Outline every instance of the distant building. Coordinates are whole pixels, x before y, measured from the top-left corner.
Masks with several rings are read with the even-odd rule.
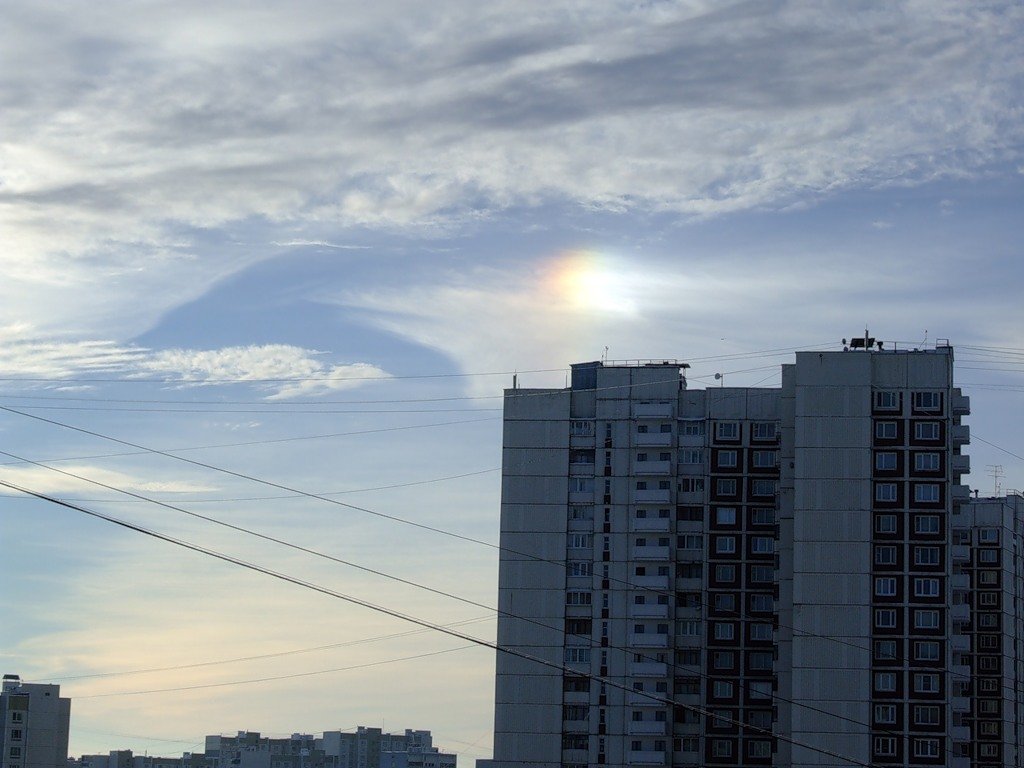
[[[327,731],[320,737],[297,733],[285,738],[264,737],[258,732],[240,731],[234,736],[210,735],[205,738],[205,753],[186,753],[180,758],[138,756],[127,750],[112,751],[107,755],[84,755],[77,761],[69,761],[67,768],[456,768],[456,755],[443,752],[433,745],[430,730],[407,730],[398,734],[383,733],[381,729],[359,726],[355,732]]]
[[[22,683],[19,675],[4,675],[0,697],[0,768],[66,768],[70,718],[70,699],[60,697],[60,685]]]

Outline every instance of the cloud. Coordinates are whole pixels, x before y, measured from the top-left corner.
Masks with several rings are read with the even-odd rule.
[[[126,473],[97,466],[61,463],[58,468],[60,472],[50,470],[44,467],[8,465],[0,466],[0,480],[44,494],[61,494],[86,491],[94,495],[108,492],[98,489],[95,484],[69,476],[78,475],[117,488],[140,493],[172,493],[176,494],[200,492],[210,493],[219,490],[216,486],[179,480],[148,480]]]
[[[50,380],[111,377],[143,379],[158,378],[173,386],[190,387],[229,383],[249,383],[264,391],[267,400],[283,400],[301,396],[313,397],[360,386],[370,381],[388,378],[389,374],[379,367],[366,363],[333,364],[327,360],[327,353],[284,344],[236,346],[202,350],[192,349],[151,350],[140,346],[119,344],[109,340],[86,340],[70,341],[33,337],[31,326],[20,325],[0,329],[0,375],[16,380]],[[75,391],[82,387],[55,386],[54,391]]]
[[[267,2],[213,11],[196,3],[108,3],[102,11],[13,3],[7,8],[0,80],[0,224],[5,230],[3,303],[12,318],[33,312],[57,329],[88,316],[98,330],[145,325],[214,281],[268,255],[273,247],[211,248],[210,232],[226,235],[257,220],[272,230],[266,243],[334,243],[345,227],[434,227],[486,217],[511,205],[539,206],[554,201],[615,210],[670,210],[697,217],[810,200],[845,189],[977,174],[1000,163],[1017,166],[1022,127],[1013,106],[1020,96],[1022,11],[1010,2],[981,5],[934,1],[852,8],[846,3],[608,3],[599,9],[570,0],[542,4],[448,2],[444,10],[408,3],[341,13],[333,3],[310,0],[283,9]]]

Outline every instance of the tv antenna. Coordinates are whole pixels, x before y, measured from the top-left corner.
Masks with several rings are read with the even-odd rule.
[[[1004,475],[1004,469],[1003,465],[987,465],[988,474],[993,478],[994,496],[998,497],[998,496],[1002,495],[1002,479]]]

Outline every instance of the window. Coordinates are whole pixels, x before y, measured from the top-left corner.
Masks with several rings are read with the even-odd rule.
[[[768,641],[772,640],[773,634],[773,628],[771,624],[767,623],[758,622],[749,624],[749,632],[751,641]]]
[[[897,557],[897,551],[895,546],[889,545],[880,545],[875,546],[874,559],[876,564],[881,565],[892,565],[896,563]]]
[[[9,749],[9,758],[20,758],[22,753],[22,748],[19,746],[11,746]]]
[[[874,675],[874,689],[878,692],[894,692],[896,689],[896,675],[892,672],[876,672]]]
[[[876,609],[874,613],[874,622],[876,628],[895,628],[897,619],[896,609],[889,608],[883,609]]]
[[[728,593],[714,593],[714,607],[716,611],[731,612],[735,612],[735,595]]]
[[[724,468],[736,468],[738,461],[737,450],[719,450],[716,452],[717,466]]]
[[[940,439],[940,424],[937,422],[915,422],[915,439],[925,441],[935,441]]]
[[[713,686],[713,698],[720,698],[718,699],[731,698],[733,695],[733,683],[726,681],[714,681]]]
[[[914,548],[914,562],[918,565],[938,565],[940,551],[937,546],[918,546]]]
[[[747,722],[754,727],[770,730],[772,726],[772,712],[765,710],[747,710]]]
[[[891,514],[882,514],[875,517],[875,528],[877,533],[885,534],[888,533],[895,533],[897,530],[897,519],[895,515]]]
[[[731,651],[717,651],[713,653],[712,658],[713,668],[720,670],[733,668],[735,663],[734,658],[734,653]]]
[[[939,757],[939,743],[938,739],[932,738],[915,738],[913,741],[913,751],[915,757],[930,758],[935,758]]]
[[[716,493],[721,496],[735,496],[737,491],[737,481],[732,478],[720,478],[716,480]]]
[[[896,756],[896,737],[876,736],[873,740],[873,751],[876,756]]]
[[[704,460],[703,451],[699,449],[682,449],[680,452],[680,463],[690,465],[702,465]]]
[[[924,452],[914,454],[915,471],[930,472],[938,471],[940,468],[940,454],[932,452]]]
[[[697,636],[701,634],[701,622],[696,620],[682,620],[677,622],[677,631],[680,636]]]
[[[877,724],[895,724],[896,720],[896,706],[892,704],[876,704],[874,707],[874,722]]]
[[[688,436],[699,436],[705,434],[705,425],[703,421],[698,421],[689,420],[681,422],[681,434]]]
[[[662,423],[664,424],[660,424],[659,429],[660,433],[672,433],[672,425],[667,423]]]
[[[11,723],[21,723],[23,720],[23,713],[18,711],[11,711]]]
[[[754,508],[751,513],[751,523],[755,525],[767,525],[774,524],[776,520],[775,510],[771,508],[759,507],[761,508]]]
[[[774,609],[774,600],[772,596],[767,594],[750,594],[750,611],[759,613],[770,612]]]
[[[677,508],[677,520],[681,521],[698,522],[703,522],[703,511],[701,507],[693,506],[683,506]],[[670,509],[659,510],[659,517],[670,518]]]
[[[711,745],[712,757],[731,757],[733,753],[733,744],[731,740],[725,739],[713,739]]]
[[[916,725],[935,726],[940,725],[940,711],[938,706],[930,705],[916,705],[913,709],[913,720]]]
[[[873,648],[873,656],[876,661],[889,661],[896,660],[897,644],[896,640],[875,640]]]
[[[914,627],[920,629],[936,629],[939,627],[940,615],[938,610],[919,610],[914,610]]]
[[[714,622],[714,638],[717,640],[730,640],[734,639],[735,632],[735,628],[733,624],[725,622]]]
[[[715,565],[715,578],[717,582],[724,583],[731,583],[736,581],[736,568],[732,565]]]
[[[677,577],[683,579],[688,579],[701,578],[703,571],[701,563],[695,562],[688,563],[677,563]]]
[[[593,423],[588,421],[577,421],[571,421],[571,434],[574,436],[589,436],[593,434]]]
[[[667,480],[659,480],[658,483],[658,490],[671,490],[671,481]]]
[[[979,543],[986,544],[998,544],[999,540],[999,530],[995,528],[981,528],[978,533]]]
[[[774,539],[766,536],[755,536],[750,538],[751,552],[754,554],[769,554],[774,552]]]
[[[940,392],[914,392],[912,396],[912,405],[914,410],[925,411],[940,411],[942,407],[942,396]]]
[[[763,497],[774,496],[777,491],[777,481],[765,479],[755,479],[752,483],[751,492],[753,496]]]
[[[916,660],[923,661],[938,661],[940,658],[940,644],[936,641],[916,641],[914,644],[914,656]]]
[[[699,745],[700,741],[699,737],[682,737],[680,740],[680,752],[695,752],[699,751]]]
[[[998,584],[998,572],[985,570],[987,571],[980,571],[978,575],[980,584],[987,585],[994,585]]]
[[[915,673],[913,676],[913,683],[914,691],[920,693],[933,693],[939,691],[939,675],[932,673]]]
[[[563,734],[562,739],[562,750],[588,750],[589,737],[585,734]]]
[[[671,452],[659,452],[659,461],[666,462],[670,462],[672,458]]]
[[[775,422],[755,422],[752,426],[752,439],[757,440],[774,440],[777,435],[777,426]]]
[[[702,536],[698,534],[686,534],[677,536],[677,543],[680,549],[691,550],[698,550],[702,549]]]
[[[939,517],[935,515],[918,515],[914,521],[914,531],[918,534],[936,534],[940,532],[940,524]]]
[[[897,454],[894,452],[877,452],[875,455],[875,469],[878,471],[892,471],[897,469]]]
[[[577,493],[592,493],[594,490],[594,478],[578,477],[572,477],[570,480],[570,492]]]
[[[777,466],[778,462],[778,455],[777,451],[771,450],[755,450],[753,453],[753,466],[756,468],[773,468]]]
[[[569,533],[567,539],[567,547],[570,549],[588,549],[592,547],[592,535],[583,533]]]
[[[766,740],[747,740],[747,748],[748,756],[754,758],[769,758],[771,755],[771,742]]]
[[[586,577],[591,575],[592,571],[592,564],[589,562],[574,561],[569,563],[569,576],[574,577]]]
[[[772,669],[774,660],[772,652],[759,651],[748,653],[748,662],[751,670],[764,671]]]
[[[750,681],[747,686],[749,697],[753,700],[763,700],[772,698],[772,683],[769,681]]]
[[[690,648],[692,649],[681,649],[676,651],[675,658],[677,664],[682,665],[691,666],[700,664],[700,649]]]
[[[591,605],[592,596],[590,592],[584,591],[566,591],[566,605],[574,605],[587,606]]]
[[[685,477],[680,479],[680,491],[684,493],[700,493],[704,491],[704,479],[697,477]]]
[[[770,583],[774,581],[774,570],[772,566],[762,565],[754,565],[750,567],[750,581],[753,583]]]
[[[897,391],[876,391],[874,394],[875,410],[881,410],[898,411],[900,408],[900,393]]]
[[[936,503],[940,501],[940,493],[938,484],[930,483],[923,483],[914,485],[914,500],[918,503]]]
[[[649,432],[649,426],[645,424],[641,424],[637,426],[637,432],[640,434],[645,434]]]
[[[593,520],[593,508],[585,505],[570,505],[569,510],[569,520]]]
[[[875,488],[875,500],[879,502],[897,502],[897,483],[876,483]]]
[[[716,523],[719,525],[734,525],[736,522],[736,509],[733,507],[720,507],[715,510]]]
[[[891,597],[897,594],[896,590],[897,586],[895,577],[879,577],[875,579],[875,596]]]
[[[885,440],[893,440],[897,438],[898,434],[898,425],[896,421],[875,422],[875,435],[876,439]]]
[[[914,595],[918,597],[939,597],[939,580],[936,578],[914,578]]]
[[[994,564],[998,562],[999,556],[998,550],[992,549],[979,549],[977,554],[979,563],[990,564]]]
[[[647,481],[636,481],[635,486],[636,490],[646,490],[648,486]]]
[[[720,440],[735,440],[739,438],[739,424],[736,422],[718,422],[716,425],[716,437]]]
[[[637,463],[644,462],[648,462],[648,453],[642,452],[637,454]]]
[[[586,646],[569,645],[565,650],[565,664],[590,664],[590,648]]]
[[[22,729],[11,729],[9,734],[11,741],[22,741]]]

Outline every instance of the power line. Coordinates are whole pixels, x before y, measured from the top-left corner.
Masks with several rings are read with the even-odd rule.
[[[57,675],[38,675],[38,681],[57,681],[62,683],[86,679],[106,678],[208,667],[268,659],[335,649],[406,637],[429,632],[430,630],[422,628],[398,633],[393,633],[307,648],[295,649],[264,654],[161,667],[95,673],[67,676]],[[485,616],[450,623],[443,626],[458,626],[492,620],[494,616]]]
[[[633,692],[631,688],[612,679],[588,673],[534,656],[517,649],[504,646],[413,616],[273,570],[197,544],[180,539],[38,492],[0,480],[0,485],[133,531],[210,557],[356,605],[484,647],[569,674],[588,678],[629,693]],[[645,697],[664,704],[683,708],[709,718],[776,739],[866,768],[875,768],[875,766],[821,747],[807,744],[771,730],[738,721],[728,716],[652,693],[644,692]]]
[[[430,652],[349,666],[330,669],[251,679],[158,689],[85,695],[75,695],[75,700],[101,698],[119,696],[188,691],[285,680],[374,667],[399,662],[433,657],[478,646],[474,643],[471,644]]]

